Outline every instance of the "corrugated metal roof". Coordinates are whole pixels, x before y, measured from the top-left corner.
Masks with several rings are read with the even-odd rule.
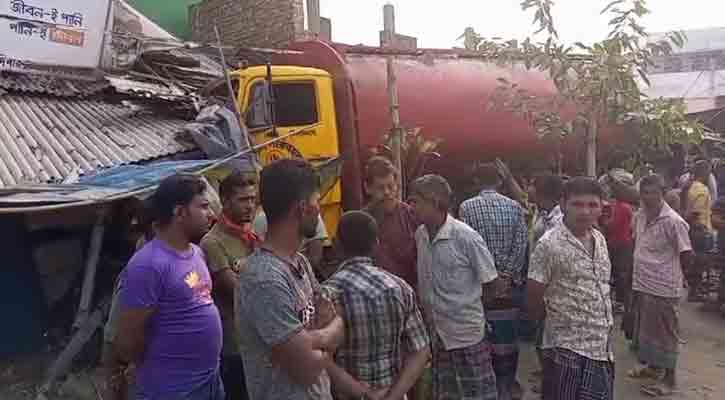
[[[24,183],[41,183],[61,180],[72,174],[85,174],[100,169],[162,157],[194,149],[191,145],[177,142],[175,136],[187,122],[182,120],[132,109],[126,106],[89,99],[77,99],[9,93],[0,96],[0,181],[0,187]]]
[[[15,73],[2,73],[0,76],[0,89],[4,89],[8,91],[16,91],[28,93],[45,94],[51,94],[57,96],[90,96],[108,88],[112,85],[104,78],[92,78],[86,79],[80,78],[68,78],[59,76]]]
[[[685,30],[685,32],[687,39],[682,48],[673,48],[674,54],[694,52],[725,49],[725,27],[714,27],[710,28]],[[649,41],[654,41],[666,39],[667,33],[654,33],[649,35],[650,36]]]
[[[717,70],[715,71],[687,72],[652,74],[648,76],[651,86],[642,89],[649,97],[681,98],[711,98],[721,96],[725,96],[725,70]]]

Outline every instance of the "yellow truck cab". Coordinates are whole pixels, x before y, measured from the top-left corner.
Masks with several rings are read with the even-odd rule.
[[[290,66],[256,66],[238,70],[232,75],[238,79],[238,104],[255,146],[306,128],[303,132],[285,138],[265,147],[260,150],[260,160],[263,166],[279,159],[290,158],[304,158],[316,166],[340,156],[339,142],[332,77],[325,71],[313,68]],[[331,238],[335,234],[342,208],[342,195],[340,179],[339,179],[321,201],[321,213]],[[269,92],[268,82],[271,77],[273,96]]]

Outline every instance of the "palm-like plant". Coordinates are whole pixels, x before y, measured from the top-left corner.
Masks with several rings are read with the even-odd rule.
[[[440,138],[428,138],[421,134],[421,128],[412,128],[414,129],[404,130],[401,142],[401,151],[402,175],[401,180],[403,184],[402,193],[404,199],[407,195],[406,189],[409,183],[424,173],[426,164],[430,159],[434,159],[440,158],[440,154],[435,152],[443,140]],[[389,133],[383,136],[382,143],[371,150],[373,154],[383,156],[393,160],[392,141],[392,137]]]

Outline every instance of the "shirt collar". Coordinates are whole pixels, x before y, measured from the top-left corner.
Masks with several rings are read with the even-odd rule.
[[[484,189],[480,191],[479,194],[481,196],[485,194],[496,194],[498,193],[497,190],[493,189]]]
[[[361,256],[352,257],[347,259],[342,262],[339,269],[345,268],[349,266],[351,267],[358,266],[368,266],[373,265],[373,259],[370,257]]]
[[[454,225],[453,216],[447,215],[444,223],[441,227],[433,240],[435,242],[442,240],[447,240],[452,238],[453,228],[454,230]]]
[[[357,256],[355,257],[351,257],[343,261],[338,267],[333,274],[334,275],[343,270],[348,268],[352,269],[363,268],[368,267],[369,268],[374,266],[374,262],[371,257]]]
[[[658,218],[669,216],[674,213],[674,210],[667,204],[668,203],[663,201],[663,205],[659,215],[658,214]]]
[[[305,277],[306,273],[306,268],[301,263],[300,256],[302,255],[299,253],[295,253],[292,257],[288,257],[284,255],[279,254],[272,249],[262,244],[259,248],[260,251],[266,253],[271,256],[281,261],[289,267],[291,271],[299,278]]]
[[[647,221],[647,215],[644,209],[641,210],[641,215],[646,225],[647,224],[651,224],[656,222],[661,219],[666,218],[670,216],[675,213],[673,209],[666,203],[668,202],[663,201],[663,204],[659,213],[652,221]]]
[[[584,251],[587,255],[590,252],[585,248],[583,242],[574,235],[565,223],[562,223],[561,226],[562,231],[565,237],[570,243],[581,251]],[[594,243],[594,253],[592,256],[595,258],[599,257],[598,251],[599,245],[599,240],[596,234],[594,228],[590,228],[590,229]]]
[[[545,218],[548,220],[550,220],[556,217],[562,213],[560,206],[561,205],[557,205],[548,212]]]

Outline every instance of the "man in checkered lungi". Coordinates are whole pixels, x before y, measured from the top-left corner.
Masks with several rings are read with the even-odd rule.
[[[496,374],[499,400],[521,399],[522,395],[520,385],[517,381],[517,374],[519,359],[518,329],[521,300],[527,271],[528,241],[528,233],[524,210],[520,204],[497,192],[502,184],[501,174],[494,164],[484,164],[477,169],[478,184],[483,188],[479,195],[466,201],[460,206],[459,217],[481,235],[493,256],[500,280],[505,288],[501,294],[492,299],[488,299],[484,305],[488,324],[493,329],[489,338],[493,348],[492,363]]]
[[[423,223],[416,233],[419,296],[428,323],[432,344],[433,400],[497,400],[496,378],[491,361],[491,346],[485,339],[485,319],[482,299],[484,291],[495,291],[497,276],[493,258],[481,236],[469,226],[448,214],[452,191],[446,180],[438,175],[427,175],[416,180],[411,187],[410,201],[418,217]]]

